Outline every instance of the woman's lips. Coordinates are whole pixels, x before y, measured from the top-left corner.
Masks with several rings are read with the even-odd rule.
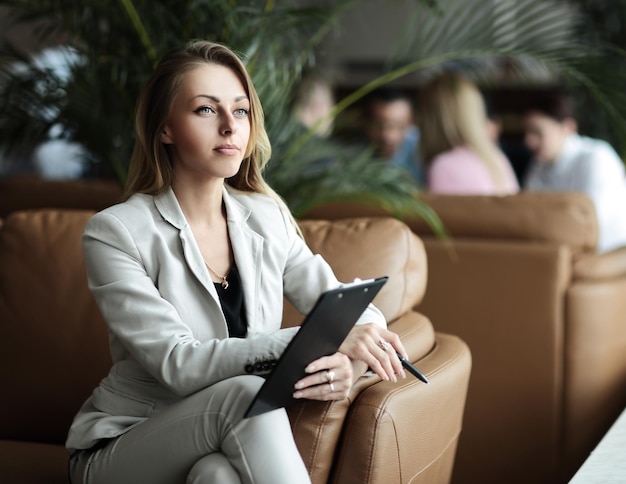
[[[238,154],[240,150],[239,149],[236,145],[219,145],[221,146],[217,146],[214,150],[221,154],[229,156],[237,155]]]

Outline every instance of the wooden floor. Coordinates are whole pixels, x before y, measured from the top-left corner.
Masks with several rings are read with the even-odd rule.
[[[570,484],[626,484],[626,409],[613,425],[579,470],[570,481]]]

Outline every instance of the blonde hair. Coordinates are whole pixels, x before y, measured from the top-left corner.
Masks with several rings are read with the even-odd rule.
[[[496,186],[501,187],[505,186],[505,175],[499,162],[500,156],[495,145],[489,138],[486,127],[487,118],[484,100],[478,88],[470,81],[455,73],[447,72],[432,80],[419,90],[419,99],[420,151],[427,165],[439,154],[460,146],[465,146],[475,153],[485,165]]]
[[[171,186],[173,179],[173,166],[166,147],[162,142],[160,135],[164,128],[175,98],[180,88],[182,80],[189,71],[207,64],[215,64],[230,68],[240,80],[250,101],[250,137],[240,169],[237,174],[226,180],[227,184],[239,190],[267,194],[280,200],[277,194],[267,185],[262,176],[262,171],[271,157],[271,147],[264,125],[264,116],[260,100],[242,60],[232,51],[222,44],[199,40],[194,40],[186,44],[183,48],[172,51],[163,57],[142,90],[138,102],[135,120],[135,129],[136,139],[131,159],[125,190],[126,198],[136,193],[158,194]]]

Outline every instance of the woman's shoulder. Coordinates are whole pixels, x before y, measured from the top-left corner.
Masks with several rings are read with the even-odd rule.
[[[110,225],[114,221],[122,224],[132,229],[137,228],[141,230],[145,223],[154,219],[154,196],[146,194],[137,193],[133,195],[125,201],[106,208],[92,216],[86,228],[90,228],[105,225]]]
[[[621,162],[619,156],[612,146],[605,140],[581,136],[579,138],[579,151],[584,154],[583,158],[587,160],[592,159],[601,159]]]
[[[154,196],[142,193],[135,193],[126,200],[106,208],[97,213],[96,216],[101,215],[112,215],[125,218],[134,214],[137,214],[149,212],[154,203]]]

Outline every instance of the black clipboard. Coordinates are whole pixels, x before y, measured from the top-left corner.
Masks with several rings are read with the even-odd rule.
[[[295,383],[305,375],[304,369],[311,362],[317,358],[335,353],[359,318],[387,280],[386,276],[380,278],[358,281],[324,292],[304,320],[299,330],[287,346],[271,372],[244,414],[244,419],[279,408],[285,407],[297,401],[293,396]]]

